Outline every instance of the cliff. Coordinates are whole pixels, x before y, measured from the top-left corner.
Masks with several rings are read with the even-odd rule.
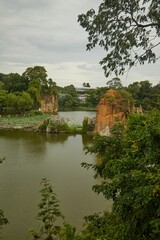
[[[130,96],[127,92],[120,90],[111,89],[106,92],[105,96],[101,99],[97,107],[96,121],[95,130],[98,133],[102,135],[109,135],[111,127],[119,120],[119,121],[124,122],[126,118],[129,113],[133,112],[133,105],[132,100]]]
[[[40,108],[41,112],[46,113],[52,113],[57,114],[58,110],[58,96],[55,94],[50,94],[52,95],[45,94],[47,95],[42,95],[41,98],[41,102],[40,100],[41,106]]]

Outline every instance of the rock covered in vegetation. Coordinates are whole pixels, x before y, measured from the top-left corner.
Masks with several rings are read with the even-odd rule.
[[[44,131],[48,133],[77,133],[79,134],[84,133],[88,133],[93,131],[94,129],[95,124],[95,120],[94,118],[92,119],[88,117],[84,117],[84,119],[82,123],[80,124],[75,124],[77,123],[69,120],[71,119],[61,117],[57,115],[58,116],[53,116],[49,118],[44,120],[44,121],[39,127],[39,131]]]
[[[40,131],[44,131],[50,133],[82,133],[82,125],[78,125],[66,118],[61,117],[57,115],[56,117],[55,115],[45,120],[44,121],[39,127],[38,130]]]
[[[101,99],[97,107],[96,121],[95,130],[96,132],[101,134],[102,135],[110,135],[110,130],[113,125],[118,121],[124,122],[128,114],[132,112],[134,107],[132,99],[130,95],[130,94],[123,90],[119,90],[111,89],[106,92],[105,96]]]
[[[77,123],[74,121],[69,120],[71,119],[60,117],[62,116],[54,115],[45,115],[38,111],[37,112],[30,115],[16,116],[14,116],[8,115],[4,117],[0,116],[0,130],[14,130],[35,131],[41,131],[49,133],[60,133],[62,132],[74,134],[76,133],[80,134],[83,133],[87,133],[93,130],[94,128],[94,120],[87,117],[85,117],[83,123]]]
[[[83,133],[92,132],[94,130],[95,124],[95,118],[90,118],[86,116],[85,116],[83,121],[82,130]]]

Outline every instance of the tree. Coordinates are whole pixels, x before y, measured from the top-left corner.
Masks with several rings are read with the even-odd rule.
[[[160,239],[160,203],[159,199],[160,195],[160,130],[160,112],[154,112],[146,115],[134,115],[130,116],[127,122],[127,128],[122,125],[117,125],[112,128],[112,136],[96,136],[93,146],[88,148],[89,152],[93,152],[96,153],[99,160],[97,164],[88,164],[84,163],[83,166],[88,167],[92,167],[95,171],[95,178],[100,178],[102,180],[100,184],[93,186],[94,191],[99,194],[102,193],[108,199],[113,199],[112,212],[99,215],[88,216],[86,219],[86,224],[85,235],[90,237],[83,239],[97,239],[101,240],[106,239],[123,240],[127,239],[134,240],[156,240]]]
[[[75,85],[69,85],[65,87],[64,88],[64,92],[69,94],[74,97],[77,98],[78,96],[77,92],[74,86]]]
[[[38,206],[39,207],[39,211],[37,216],[38,220],[42,221],[42,226],[41,226],[39,231],[37,232],[32,232],[34,239],[46,239],[53,240],[53,236],[57,235],[58,233],[58,229],[59,229],[55,224],[58,218],[62,219],[64,217],[63,216],[59,208],[59,202],[57,199],[56,195],[53,191],[53,189],[48,180],[44,178],[41,182],[42,186],[42,189],[40,190],[41,196],[41,201]]]
[[[59,202],[56,195],[53,190],[53,188],[50,183],[45,177],[41,182],[42,188],[40,191],[41,195],[41,201],[38,205],[39,213],[38,211],[37,219],[41,221],[41,225],[39,230],[37,231],[32,231],[32,233],[33,239],[52,240],[81,240],[75,234],[75,228],[70,225],[70,224],[64,222],[62,223],[56,221],[63,220],[64,220],[64,218],[60,210],[59,206]]]
[[[97,107],[98,103],[105,93],[107,89],[107,87],[100,87],[102,88],[92,89],[88,91],[87,90],[86,105],[90,106]]]
[[[40,103],[40,93],[36,87],[34,87],[30,86],[28,89],[28,91],[27,91],[31,97],[33,101],[33,105],[34,109],[38,109],[39,108],[41,104]]]
[[[4,215],[3,211],[0,209],[0,234],[1,232],[1,231],[4,225],[8,224],[8,220]],[[0,158],[0,165],[4,160],[6,158]],[[1,235],[0,238],[1,240]]]
[[[70,85],[68,86],[67,86],[63,88],[59,88],[59,92],[60,92],[58,99],[58,103],[60,108],[65,109],[63,108],[71,109],[71,108],[73,109],[77,107],[80,103],[80,101],[78,97],[78,94],[74,86],[75,85]]]
[[[20,75],[17,73],[10,73],[5,75],[4,75],[1,80],[1,83],[3,83],[3,89],[9,92],[23,91],[27,90],[28,86],[28,82],[26,78],[25,77]]]
[[[43,85],[45,85],[47,82],[47,73],[46,69],[42,66],[37,66],[33,67],[30,67],[25,70],[25,72],[21,75],[25,77],[30,81],[34,79],[34,80],[38,80],[39,83]]]
[[[7,100],[6,102],[7,96],[7,92],[4,90],[0,90],[0,112],[1,114],[4,110],[5,112],[5,109],[7,105]]]
[[[89,89],[90,85],[89,83],[85,83],[84,81],[83,86],[84,87],[88,87]]]
[[[7,100],[6,98],[7,106],[7,112],[10,112],[8,113],[13,112],[11,113],[16,112],[19,110],[17,109],[18,103],[18,96],[14,93],[10,93],[8,94],[7,95]]]
[[[135,104],[136,106],[140,106],[141,105],[145,110],[149,110],[153,109],[157,105],[156,103],[158,99],[154,97],[156,97],[154,91],[152,87],[152,84],[147,80],[139,82],[134,82],[134,83],[129,85],[127,89],[132,95],[135,100]]]
[[[154,63],[158,59],[154,50],[160,43],[159,39],[160,33],[160,14],[159,10],[160,6],[160,2],[153,0],[143,0],[145,1],[134,0],[129,1],[123,0],[102,0],[97,14],[94,9],[90,9],[86,14],[82,14],[78,16],[78,20],[80,24],[88,33],[88,39],[87,50],[91,50],[93,48],[97,45],[99,45],[104,48],[105,51],[107,51],[107,55],[102,59],[100,63],[103,67],[106,76],[109,76],[113,72],[117,75],[124,74],[126,67],[130,68],[138,63],[143,64],[146,62],[150,63]]]
[[[53,81],[50,77],[47,81],[47,84],[43,85],[42,84],[41,92],[45,94],[45,93],[48,94],[56,94],[56,96],[58,92],[56,83],[54,82]]]
[[[153,107],[160,110],[160,83],[158,83],[158,84],[152,87],[152,93],[153,99],[152,97]]]
[[[74,109],[75,108],[79,105],[79,101],[80,102],[78,98],[75,97],[70,94],[67,93],[65,96],[65,100],[64,105],[63,107],[70,108]]]
[[[20,113],[21,113],[32,109],[33,107],[33,101],[30,95],[28,94],[30,93],[24,92],[21,93],[19,92],[15,93],[11,93],[7,94],[6,102],[7,107],[7,111],[10,112],[15,113],[13,112]]]
[[[33,107],[33,101],[30,95],[26,92],[21,92],[23,93],[19,95],[17,99],[17,108],[18,112],[23,113],[23,112],[31,110]]]
[[[115,89],[119,89],[122,88],[122,84],[120,79],[118,77],[114,77],[116,78],[113,78],[106,83],[107,85],[107,87]]]
[[[58,93],[56,84],[50,77],[48,80],[47,76],[47,72],[46,69],[42,66],[37,66],[33,67],[28,67],[22,75],[24,77],[29,81],[28,92],[31,96],[32,97],[34,102],[34,106],[36,109],[39,108],[40,104],[40,97],[42,97],[44,95],[50,95],[52,94],[57,95],[57,93]]]

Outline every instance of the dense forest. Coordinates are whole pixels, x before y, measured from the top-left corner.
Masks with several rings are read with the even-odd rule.
[[[51,78],[47,78],[47,73],[44,67],[40,66],[34,66],[36,67],[31,67],[27,68],[25,72],[21,75],[17,73],[12,73],[6,74],[0,73],[0,112],[3,113],[23,113],[27,111],[34,110],[38,110],[40,106],[40,101],[42,93],[43,94],[57,94],[57,90],[56,85]]]
[[[105,93],[109,89],[111,88],[124,90],[130,93],[133,97],[135,106],[141,106],[146,111],[153,109],[160,109],[160,83],[153,85],[147,80],[141,81],[137,81],[131,84],[126,87],[122,85],[121,80],[117,77],[110,80],[106,83],[106,87],[101,87],[93,89],[89,86],[83,89],[84,86],[82,86],[82,90],[77,90],[74,85],[70,85],[63,87],[57,86],[55,82],[50,78],[47,77],[47,72],[43,66],[28,67],[25,72],[21,75],[17,73],[12,73],[6,74],[0,73],[0,114],[17,113],[21,114],[29,111],[34,110],[38,110],[40,107],[40,99],[43,94],[58,94],[58,104],[60,110],[65,110],[70,109],[74,110],[86,108],[91,109],[95,109],[100,99]]]

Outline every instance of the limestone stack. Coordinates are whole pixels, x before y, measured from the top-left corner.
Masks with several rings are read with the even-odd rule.
[[[128,114],[133,111],[133,104],[128,93],[126,91],[120,90],[111,89],[107,91],[105,95],[100,101],[97,107],[96,121],[95,130],[98,133],[102,135],[110,135],[110,130],[111,128],[117,121],[118,120],[122,122],[124,122]]]
[[[44,113],[50,113],[57,114],[58,112],[58,96],[55,94],[45,94],[47,95],[42,95],[41,98],[41,108],[40,110]]]

